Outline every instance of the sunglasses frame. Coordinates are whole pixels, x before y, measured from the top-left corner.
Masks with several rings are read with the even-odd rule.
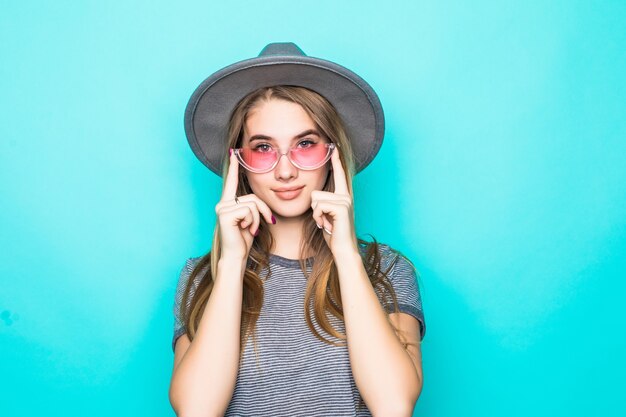
[[[291,151],[295,146],[291,148],[285,153],[275,152],[279,155],[274,163],[267,169],[261,170],[255,169],[247,165],[244,161],[241,152],[244,148],[235,148],[234,151],[237,157],[238,162],[242,166],[247,170],[254,173],[266,173],[272,171],[276,167],[282,156],[287,156],[288,160],[297,168],[303,170],[314,170],[319,168],[329,161],[332,155],[333,150],[336,148],[336,143],[329,142],[324,144],[324,146],[330,149],[326,156],[317,166],[311,167],[303,167],[293,161],[289,155]]]

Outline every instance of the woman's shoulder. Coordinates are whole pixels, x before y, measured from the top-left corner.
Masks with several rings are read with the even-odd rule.
[[[188,257],[185,262],[180,274],[178,287],[180,287],[185,285],[196,267],[200,262],[203,258],[203,256],[199,256],[197,257]],[[203,274],[197,274],[194,281],[199,281]],[[197,282],[194,283],[197,285]]]
[[[376,254],[378,255],[382,267],[387,268],[397,263],[406,266],[414,267],[414,266],[410,259],[399,250],[386,243],[379,242],[375,241],[361,241],[359,244],[359,249],[361,256],[365,259],[372,257]]]
[[[189,266],[192,268],[196,266],[200,261],[203,257],[204,256],[200,256],[196,257],[189,257],[186,262],[188,266]]]
[[[374,240],[372,241],[368,241],[360,240],[358,246],[361,257],[365,260],[369,257],[377,256],[380,260],[381,266],[388,267],[395,263],[399,262],[402,264],[409,263],[412,267],[413,265],[409,258],[396,248],[388,244]],[[194,256],[186,258],[184,271],[188,277],[204,256],[192,257]]]

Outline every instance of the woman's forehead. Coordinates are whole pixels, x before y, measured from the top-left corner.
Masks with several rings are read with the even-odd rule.
[[[304,138],[308,136],[313,136],[319,138],[323,136],[316,127],[311,129],[307,129],[291,137],[291,141],[296,141],[296,140]],[[251,142],[259,140],[274,142],[279,141],[281,138],[272,137],[272,136],[261,133],[255,134],[247,135],[247,139]],[[286,138],[289,139],[289,137]]]
[[[284,100],[276,99],[269,100],[260,102],[249,111],[244,120],[243,129],[243,141],[246,143],[261,140],[278,143],[279,142],[287,144],[305,137],[309,136],[320,139],[325,139],[325,134],[307,112],[300,104]]]

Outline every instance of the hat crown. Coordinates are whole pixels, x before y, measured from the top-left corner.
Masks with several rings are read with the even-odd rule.
[[[307,56],[295,43],[291,42],[277,42],[275,43],[271,43],[265,46],[261,52],[260,51],[259,57],[264,56],[282,55],[293,56]]]

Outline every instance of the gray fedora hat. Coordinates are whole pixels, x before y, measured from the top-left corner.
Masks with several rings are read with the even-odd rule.
[[[187,104],[184,121],[187,139],[194,153],[200,161],[216,174],[221,176],[222,163],[227,150],[225,141],[230,115],[237,103],[249,93],[259,88],[277,85],[292,85],[305,87],[322,95],[336,108],[346,127],[353,149],[356,173],[362,170],[374,159],[382,144],[384,133],[384,114],[379,98],[369,84],[358,75],[346,68],[330,61],[308,56],[294,43],[270,43],[262,50],[258,57],[236,62],[212,74],[197,87]]]

